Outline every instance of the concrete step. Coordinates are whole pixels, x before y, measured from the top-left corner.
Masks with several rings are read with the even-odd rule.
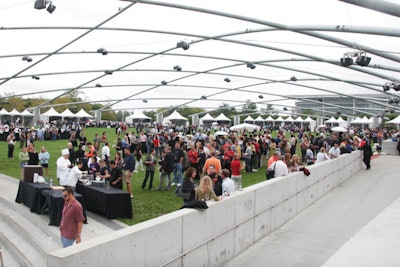
[[[5,267],[18,267],[22,266],[21,264],[8,249],[5,245],[1,245],[1,254],[2,260],[4,264]]]

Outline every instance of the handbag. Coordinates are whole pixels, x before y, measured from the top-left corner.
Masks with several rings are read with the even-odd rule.
[[[182,192],[182,187],[180,186],[178,186],[175,191],[176,195],[176,196],[181,197],[184,199],[190,199],[190,197],[191,193],[189,192],[186,193]]]
[[[275,175],[276,161],[274,164],[274,168],[272,169],[267,169],[266,176],[266,180],[267,180],[271,179],[275,177]]]

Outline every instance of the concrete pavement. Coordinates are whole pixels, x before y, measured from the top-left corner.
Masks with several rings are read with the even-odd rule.
[[[276,231],[258,241],[248,249],[222,266],[272,266],[276,267],[291,266],[322,266],[326,263],[325,267],[338,266],[400,266],[399,239],[393,238],[400,235],[394,226],[400,225],[400,216],[398,216],[400,209],[400,156],[382,155],[372,161],[372,169],[360,171],[350,179],[330,192]],[[377,265],[377,259],[381,259],[385,255],[390,255],[390,263]],[[372,244],[385,244],[381,251],[375,248]]]

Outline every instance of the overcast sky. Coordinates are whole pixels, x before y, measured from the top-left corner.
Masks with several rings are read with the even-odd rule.
[[[61,50],[59,54],[50,56],[38,64],[47,55],[58,50],[89,29],[11,30],[10,27],[59,26],[68,27],[93,27],[103,22],[131,3],[112,0],[53,0],[56,10],[51,14],[43,10],[33,9],[34,1],[15,0],[0,2],[0,94],[12,93],[53,98],[70,89],[84,87],[82,98],[93,101],[106,101],[110,103],[114,100],[132,96],[132,100],[116,103],[113,108],[146,109],[155,107],[186,104],[190,106],[215,108],[225,102],[231,105],[241,105],[242,101],[267,102],[290,106],[294,103],[283,99],[291,95],[376,93],[389,78],[398,80],[397,71],[367,69],[379,73],[384,78],[325,63],[310,61],[307,55],[328,60],[339,60],[344,53],[356,50],[342,45],[303,34],[286,31],[271,30],[252,33],[256,30],[273,28],[265,25],[290,26],[301,25],[311,27],[326,25],[352,27],[360,26],[397,31],[400,25],[398,18],[348,4],[335,0],[249,0],[245,1],[221,0],[187,0],[163,2],[208,9],[249,18],[266,23],[257,23],[185,10],[146,4],[136,4],[101,26],[141,30],[145,31],[93,31]],[[354,43],[354,48],[360,44],[399,57],[400,38],[373,35],[317,31],[323,34],[339,38]],[[366,83],[376,91],[340,82],[321,80],[319,75]],[[369,53],[372,59],[370,65],[379,65],[397,68],[396,62]],[[188,50],[174,49],[180,40],[193,43]],[[225,41],[217,40],[201,40],[233,33],[242,33],[225,37]],[[264,62],[264,66],[256,63],[256,69],[246,68],[246,62]],[[110,53],[105,56],[94,52],[99,48],[106,48]],[[286,83],[293,75],[298,79],[297,86]],[[110,75],[104,76],[104,71],[119,69],[124,66],[128,66]],[[266,47],[295,51],[297,55],[270,49]],[[183,35],[152,33],[145,30],[179,33]],[[21,60],[24,54],[34,59],[31,63]],[[37,94],[33,93],[58,89],[63,91]],[[178,64],[183,70],[179,73],[172,69]],[[61,72],[76,72],[72,74],[55,75]],[[159,86],[162,81],[168,81],[168,86]],[[40,80],[31,79],[32,75],[40,76]],[[224,78],[229,78],[232,82],[226,83]],[[14,79],[6,80],[20,72]],[[197,100],[206,95],[207,100]],[[33,64],[37,65],[22,71]],[[100,83],[103,87],[94,87]]]

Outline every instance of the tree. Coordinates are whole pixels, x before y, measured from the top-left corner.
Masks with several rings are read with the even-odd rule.
[[[248,113],[257,112],[257,107],[256,103],[249,101],[251,100],[246,100],[246,102],[243,106],[242,109],[242,113]]]
[[[276,109],[274,108],[272,104],[267,104],[265,108],[261,108],[261,112],[267,115],[276,115],[277,113]]]

